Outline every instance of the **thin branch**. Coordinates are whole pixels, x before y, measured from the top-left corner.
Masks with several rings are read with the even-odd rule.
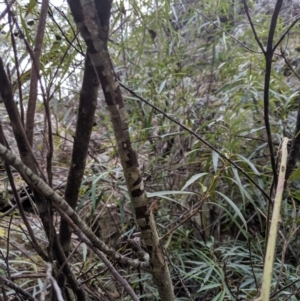
[[[5,264],[6,264],[8,277],[10,278],[10,270],[9,261],[9,257],[10,251],[9,253],[10,242],[11,226],[12,221],[13,217],[14,216],[11,216],[9,221],[9,225],[7,231],[7,244],[6,249]]]
[[[40,66],[40,60],[45,30],[47,12],[49,4],[49,0],[42,0],[41,11],[40,9],[39,19],[35,41],[34,50],[34,61],[32,61],[30,82],[29,95],[28,105],[26,119],[26,135],[32,148],[33,140],[34,124],[37,98],[38,82],[39,78]]]
[[[86,54],[85,65],[82,87],[79,100],[79,104],[76,127],[75,136],[72,153],[72,155],[65,192],[65,199],[73,209],[76,207],[77,201],[86,163],[86,158],[88,153],[89,143],[92,131],[97,102],[97,97],[100,83],[91,60],[88,54]],[[65,254],[68,254],[71,238],[71,234],[67,223],[62,219],[60,227],[60,241],[63,247]]]
[[[129,284],[124,277],[122,277],[102,252],[94,246],[82,232],[70,219],[70,218],[65,215],[63,216],[68,219],[68,221],[75,230],[74,232],[82,241],[86,243],[101,260],[105,265],[109,271],[113,276],[124,288],[127,292],[132,298],[134,300],[138,301],[139,299],[134,292]]]
[[[9,26],[10,27],[11,39],[13,51],[15,62],[15,66],[17,74],[17,81],[19,97],[20,105],[21,119],[23,127],[24,127],[24,115],[23,98],[21,86],[22,84],[20,70],[20,62],[18,57],[18,53],[15,41],[15,38],[13,34],[12,35],[13,30],[13,26],[12,21],[11,14],[8,14]]]
[[[267,44],[266,55],[273,55],[273,41],[276,28],[276,26],[279,14],[283,1],[284,0],[277,0],[271,20]]]
[[[241,42],[231,34],[211,20],[205,15],[201,12],[197,10],[198,13],[209,22],[217,28],[219,29],[228,36],[235,41],[235,42],[243,47],[253,53],[260,54],[262,53],[260,51],[256,51],[248,47],[248,46]],[[263,48],[262,51],[264,52]]]
[[[257,293],[259,292],[259,287],[257,278],[254,270],[254,266],[252,257],[251,246],[251,242],[249,237],[248,242],[248,244],[249,256],[251,269],[255,284]]]
[[[38,171],[45,180],[45,176],[40,168],[38,163],[33,154],[32,150],[25,134],[17,107],[13,97],[11,86],[4,68],[3,62],[0,56],[0,93],[4,103],[7,112],[11,122],[13,131],[18,147],[20,155],[25,164],[35,171],[37,173]]]
[[[246,0],[243,0],[245,11],[250,25],[256,41],[257,41],[258,44],[262,52],[265,54],[265,51],[263,46],[256,32],[254,25],[250,16],[248,6],[246,2]]]
[[[8,298],[3,284],[1,279],[0,278],[0,283],[2,294],[2,295],[1,297],[1,293],[0,296],[0,301],[8,301]],[[2,296],[4,296],[3,297],[2,299]]]
[[[56,21],[53,14],[52,10],[49,8],[48,14],[51,19],[55,24],[64,38],[67,43],[68,43],[70,47],[74,48],[74,50],[83,56],[85,56],[84,51],[81,49],[77,49],[75,45],[74,46],[73,41],[70,41],[65,33],[65,32],[61,27]],[[81,48],[81,45],[77,36],[78,36],[78,32],[76,33],[73,27],[73,26],[65,14],[61,11],[55,6],[54,7],[61,15],[67,22],[71,29],[74,35],[74,40],[75,38],[77,42],[80,48]]]
[[[300,281],[300,279],[296,279],[298,280],[295,280],[285,286],[284,286],[276,292],[271,295],[270,298],[272,298],[272,300],[276,300],[273,298],[280,293],[284,291],[295,284]]]
[[[56,69],[54,73],[49,82],[47,89],[47,95],[48,101],[50,101],[57,90],[59,89],[60,85],[59,85],[53,89],[55,90],[51,93],[50,92],[52,87],[54,83],[54,81],[57,77],[59,71],[62,65],[62,64],[67,56],[69,50],[71,46],[69,44],[67,48],[64,52],[64,53],[60,59],[60,62],[57,64]],[[72,42],[75,40],[75,37],[73,37]]]
[[[9,207],[11,208],[6,211],[1,215],[0,214],[0,219],[1,219],[8,215],[18,207],[17,204],[16,204]],[[20,199],[21,204],[26,200],[29,198],[26,196],[21,198]]]
[[[45,116],[47,117],[48,126],[49,144],[50,144],[48,153],[48,157],[52,157],[53,149],[53,144],[52,137],[49,137],[52,135],[51,124],[50,113],[49,109],[47,105],[47,100],[44,86],[43,86],[39,72],[39,63],[36,59],[35,55],[19,25],[16,18],[14,14],[7,5],[9,14],[10,14],[13,20],[13,21],[22,37],[27,50],[33,63],[32,66],[36,72],[38,79],[44,104],[45,112],[46,112]],[[49,169],[51,169],[51,165],[46,167],[49,175]],[[51,178],[50,176],[50,180],[51,182]],[[30,71],[33,72],[33,70]],[[29,143],[30,145],[30,140]]]
[[[3,17],[4,19],[4,17],[7,13],[8,12],[8,8],[7,7],[1,12],[0,17],[0,21]],[[10,8],[16,1],[17,0],[13,0],[8,3],[8,4]]]
[[[282,35],[278,41],[273,48],[272,51],[275,52],[275,51],[280,44],[283,40],[285,37],[289,32],[296,24],[300,19],[300,17],[298,18],[296,18],[290,25],[287,29]]]
[[[0,279],[4,285],[8,286],[9,287],[25,297],[29,300],[35,301],[39,301],[39,300],[33,297],[26,291],[20,287],[15,284],[11,281],[5,278],[4,276],[0,275]]]
[[[62,293],[55,279],[52,275],[52,266],[49,262],[47,265],[46,276],[41,298],[40,299],[41,301],[45,301],[46,291],[48,282],[50,282],[55,293],[58,301],[64,301],[62,295]]]
[[[300,76],[295,70],[289,61],[289,60],[286,56],[283,49],[280,49],[281,53],[281,55],[283,58],[285,62],[294,75],[300,80]]]

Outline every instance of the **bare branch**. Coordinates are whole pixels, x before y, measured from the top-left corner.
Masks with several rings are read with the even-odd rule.
[[[8,7],[7,7],[1,12],[0,16],[0,20],[6,15],[8,11]],[[15,0],[11,0],[8,4],[9,8],[10,7],[17,1]]]
[[[278,41],[273,47],[272,51],[275,52],[275,51],[280,44],[283,40],[285,37],[296,24],[300,19],[300,17],[298,18],[296,18],[290,25],[287,29],[282,35]]]
[[[11,288],[28,299],[29,300],[35,301],[39,301],[39,300],[33,297],[26,291],[20,287],[15,284],[11,281],[5,278],[4,276],[0,275],[0,281],[5,285]]]
[[[39,21],[35,40],[34,53],[34,62],[32,62],[31,72],[30,85],[28,105],[26,119],[26,135],[31,146],[31,148],[33,143],[34,121],[35,113],[37,97],[38,82],[40,69],[40,59],[45,29],[47,13],[49,4],[49,0],[42,0],[41,10],[39,16]]]
[[[257,41],[258,44],[262,52],[265,53],[265,50],[256,32],[254,25],[250,16],[248,6],[246,2],[246,0],[243,0],[245,11],[250,25],[256,41]]]

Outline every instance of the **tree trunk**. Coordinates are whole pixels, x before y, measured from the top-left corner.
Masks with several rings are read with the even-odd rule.
[[[109,24],[111,5],[111,0],[68,0],[74,19],[80,32],[86,43],[90,57],[94,65],[101,84],[110,116],[117,144],[117,147],[124,173],[131,201],[135,211],[136,219],[141,231],[141,235],[149,253],[152,266],[152,275],[157,286],[162,301],[175,300],[172,284],[167,262],[165,258],[163,249],[160,243],[152,211],[148,209],[148,200],[144,188],[144,184],[139,167],[136,153],[132,147],[128,129],[127,115],[118,81],[115,76],[107,45],[109,29]]]

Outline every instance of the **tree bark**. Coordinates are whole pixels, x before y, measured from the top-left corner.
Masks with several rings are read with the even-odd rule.
[[[78,111],[78,115],[75,135],[72,156],[65,193],[65,199],[70,206],[74,209],[77,203],[79,191],[83,176],[85,167],[90,137],[92,130],[97,102],[97,98],[99,87],[99,80],[88,54],[86,54],[84,76],[83,78],[82,89],[80,96],[80,101]],[[60,227],[60,241],[66,256],[69,252],[69,249],[71,234],[68,224],[65,220],[62,220]]]
[[[107,106],[110,116],[117,144],[117,147],[124,173],[131,201],[135,212],[137,223],[141,231],[141,235],[149,254],[152,267],[151,273],[158,289],[162,301],[175,300],[170,274],[162,245],[160,244],[155,222],[151,210],[148,210],[148,200],[144,189],[144,185],[140,170],[136,153],[132,147],[128,129],[127,112],[123,100],[120,87],[118,81],[115,76],[107,45],[108,39],[110,13],[112,0],[68,0],[75,22],[80,32],[86,43],[90,57],[94,65],[101,83]]]

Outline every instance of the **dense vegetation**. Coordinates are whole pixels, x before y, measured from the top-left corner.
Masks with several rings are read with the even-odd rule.
[[[133,197],[137,184],[130,186],[119,143],[122,135],[118,136],[109,99],[110,85],[106,72],[99,73],[85,39],[79,34],[75,11],[76,0],[67,3],[20,1],[1,5],[0,24],[1,57],[0,72],[1,118],[0,143],[6,146],[47,183],[49,190],[37,182],[33,183],[30,177],[6,158],[1,164],[0,239],[0,284],[3,300],[63,300],[83,300],[134,300],[134,295],[141,300],[164,300],[153,268],[157,263],[152,256],[139,216],[153,216],[160,239],[157,249],[168,264],[176,300],[252,300],[260,297],[266,258],[273,207],[282,199],[280,217],[270,289],[270,300],[300,300],[299,265],[299,171],[298,167],[300,118],[298,114],[299,98],[299,31],[297,2],[277,1],[183,1],[113,1],[107,45],[112,62],[113,76],[119,83],[128,115],[127,119],[132,148],[138,155],[139,168],[135,165],[129,167],[139,170],[148,199],[147,211],[141,212]],[[70,215],[68,219],[54,199],[57,195],[63,197],[107,248],[101,248]],[[105,11],[106,0],[95,2],[98,12]],[[287,159],[285,156],[283,137],[289,138]],[[72,233],[70,245],[67,231],[69,224]],[[0,157],[5,158],[0,148]]]

